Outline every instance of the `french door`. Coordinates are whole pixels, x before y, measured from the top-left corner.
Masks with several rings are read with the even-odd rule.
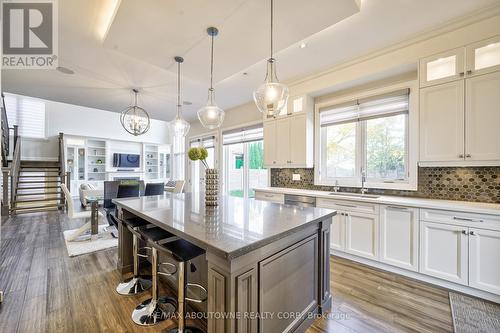
[[[223,191],[225,195],[238,197],[253,198],[255,194],[253,189],[257,187],[264,187],[268,185],[268,171],[264,166],[263,135],[263,127],[255,127],[230,131],[223,134]]]

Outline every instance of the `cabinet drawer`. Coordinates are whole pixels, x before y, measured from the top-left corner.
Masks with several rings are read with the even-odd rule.
[[[317,207],[328,208],[337,210],[358,212],[370,214],[379,214],[379,205],[375,204],[354,201],[334,200],[332,199],[318,198],[316,204]]]
[[[500,216],[481,214],[443,210],[425,209],[420,209],[420,219],[424,221],[457,225],[468,227],[476,227],[496,230],[500,230]]]
[[[260,200],[273,202],[278,203],[284,203],[284,194],[274,193],[264,192],[260,192],[256,191],[255,194],[255,199]]]

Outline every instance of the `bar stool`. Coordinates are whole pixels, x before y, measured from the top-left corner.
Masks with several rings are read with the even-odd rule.
[[[154,228],[140,229],[138,231],[143,239],[147,240],[151,246],[152,276],[152,290],[151,297],[138,305],[132,313],[132,320],[137,324],[143,326],[152,326],[164,320],[174,317],[177,306],[177,299],[167,296],[159,296],[158,285],[158,275],[170,276],[176,273],[176,266],[170,263],[158,263],[158,252],[159,242],[170,242],[180,239],[161,228],[153,227]],[[159,272],[158,269],[162,265],[174,269],[168,272]]]
[[[167,331],[167,333],[204,333],[204,331],[194,326],[186,326],[185,320],[186,310],[186,301],[201,303],[207,300],[208,293],[206,288],[199,284],[187,282],[188,280],[186,265],[188,263],[193,259],[205,253],[204,250],[182,239],[180,239],[156,246],[161,246],[161,250],[170,254],[177,261],[178,281],[178,326]],[[199,299],[187,297],[186,294],[190,288],[197,288],[204,292],[204,296]],[[191,272],[195,272],[195,266],[191,264]]]
[[[147,255],[139,253],[140,250],[148,250],[148,247],[138,249],[138,240],[143,237],[139,232],[140,229],[150,226],[150,223],[142,219],[135,217],[132,218],[123,220],[122,221],[126,226],[128,230],[132,233],[133,239],[133,277],[130,278],[121,283],[116,287],[116,291],[118,294],[127,296],[136,295],[145,291],[152,287],[152,282],[151,277],[139,275],[139,262],[140,258],[147,258]],[[111,214],[112,219],[116,219],[116,217]]]

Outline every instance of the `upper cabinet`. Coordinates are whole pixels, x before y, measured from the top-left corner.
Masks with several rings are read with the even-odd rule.
[[[308,167],[312,167],[314,162],[313,159],[313,106],[312,97],[304,96],[290,98],[288,102],[287,113],[284,115],[280,115],[275,118],[271,118],[265,119],[263,127],[264,131],[264,163],[266,167],[275,168]]]
[[[421,60],[419,73],[421,86],[420,93],[420,164],[430,166],[467,166],[500,165],[500,146],[497,132],[500,127],[500,113],[497,108],[500,103],[500,37],[496,37]]]
[[[500,36],[498,36],[493,38],[481,41],[467,46],[466,51],[466,60],[467,58],[466,73],[467,76],[478,75],[500,70]]]
[[[459,48],[421,59],[420,61],[419,68],[420,86],[423,87],[449,82],[463,78],[465,74],[464,64],[465,66],[465,48]]]

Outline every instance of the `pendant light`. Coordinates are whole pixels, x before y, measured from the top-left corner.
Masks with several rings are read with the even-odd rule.
[[[174,58],[177,63],[178,70],[177,81],[177,111],[175,119],[169,122],[171,132],[174,137],[185,137],[189,131],[191,125],[187,121],[182,118],[182,114],[181,91],[181,64],[184,60],[181,56],[177,56]]]
[[[135,136],[138,136],[144,134],[149,130],[150,126],[150,118],[147,112],[142,108],[137,105],[137,100],[138,90],[133,88],[134,98],[134,105],[127,108],[121,113],[120,117],[120,121],[124,129],[129,133]]]
[[[267,116],[271,117],[273,116],[277,116],[286,105],[289,96],[288,87],[277,80],[275,65],[276,61],[273,57],[273,31],[274,1],[270,0],[271,6],[271,20],[270,57],[267,62],[267,70],[265,80],[253,94],[254,100],[259,110]]]
[[[222,124],[225,115],[224,111],[216,105],[215,100],[215,92],[213,86],[214,57],[214,39],[218,33],[218,29],[214,27],[207,28],[207,34],[211,37],[211,54],[210,77],[210,87],[208,91],[208,100],[206,105],[198,110],[197,114],[199,120],[204,127],[208,129],[214,129],[219,128]]]

